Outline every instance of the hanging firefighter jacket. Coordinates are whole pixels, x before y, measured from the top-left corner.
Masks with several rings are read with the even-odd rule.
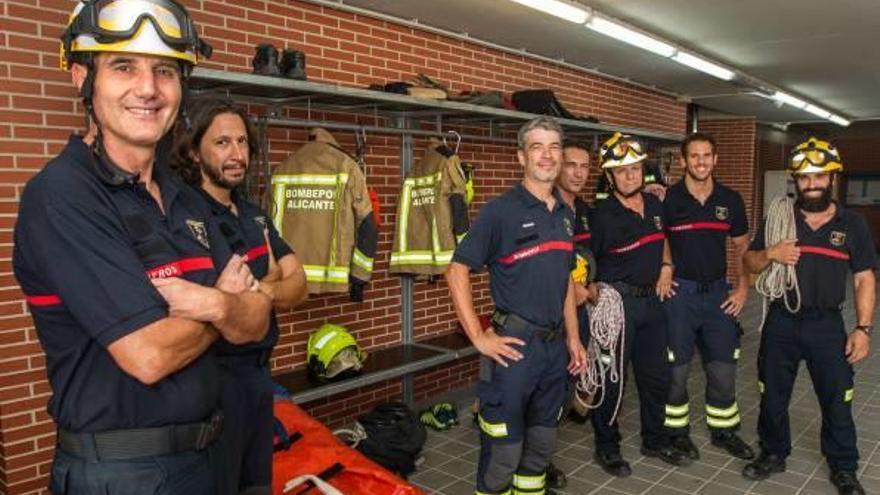
[[[282,237],[296,248],[297,255],[304,265],[309,293],[346,292],[350,287],[353,300],[361,300],[363,288],[369,280],[372,273],[378,235],[364,174],[353,157],[340,148],[334,138],[325,129],[311,129],[310,141],[285,160],[275,172],[271,180],[275,223]]]
[[[395,234],[390,262],[390,272],[432,276],[442,274],[450,262],[457,242],[463,238],[469,227],[466,199],[467,195],[466,178],[461,160],[457,154],[439,141],[432,140],[423,159],[412,167],[404,180],[399,198]]]

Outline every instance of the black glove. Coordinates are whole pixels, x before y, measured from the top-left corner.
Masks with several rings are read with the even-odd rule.
[[[363,292],[367,283],[358,279],[350,278],[350,300],[353,302],[363,302],[364,298]]]

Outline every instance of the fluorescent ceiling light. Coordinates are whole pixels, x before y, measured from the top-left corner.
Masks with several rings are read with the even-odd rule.
[[[841,126],[845,127],[849,126],[851,122],[848,120],[844,118],[834,114],[833,114],[828,117],[830,121]]]
[[[777,91],[773,94],[772,98],[777,101],[787,104],[791,106],[799,109],[803,109],[807,104],[805,101],[801,100],[781,91]]]
[[[566,1],[560,0],[512,0],[515,2],[523,5],[546,13],[578,24],[582,24],[586,22],[589,16],[589,12]]]
[[[679,51],[673,58],[677,62],[726,81],[734,79],[735,73],[725,68],[696,56],[690,54],[686,52]]]
[[[831,115],[831,113],[819,107],[812,104],[808,104],[802,109],[805,111],[812,114],[824,119],[828,119]]]
[[[632,29],[607,19],[600,17],[594,15],[586,25],[588,28],[632,45],[649,51],[667,58],[672,56],[676,50],[674,46]]]

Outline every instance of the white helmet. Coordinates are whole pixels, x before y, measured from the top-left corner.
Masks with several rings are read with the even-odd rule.
[[[61,37],[60,63],[63,70],[68,70],[74,54],[80,52],[100,52],[131,53],[171,57],[195,66],[201,58],[210,57],[211,47],[199,38],[195,26],[186,9],[175,0],[81,0],[72,11],[69,23]]]

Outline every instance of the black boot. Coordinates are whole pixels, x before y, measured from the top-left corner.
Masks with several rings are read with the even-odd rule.
[[[625,477],[630,476],[632,472],[629,463],[622,458],[619,452],[596,452],[594,455],[594,459],[605,472],[616,477]]]
[[[300,80],[306,80],[306,62],[305,53],[299,50],[285,49],[282,54],[281,63],[281,75],[286,78]]]
[[[273,76],[280,76],[281,72],[278,63],[278,53],[275,47],[270,44],[260,44],[255,47],[255,55],[252,60],[253,74]]]
[[[546,487],[553,489],[563,489],[567,484],[567,479],[564,473],[551,462],[546,469]]]
[[[742,472],[743,476],[748,479],[758,481],[769,478],[771,474],[784,472],[786,469],[785,459],[780,456],[762,451],[758,458],[745,466]]]
[[[833,471],[830,475],[830,480],[837,489],[840,495],[865,495],[866,492],[858,480],[854,471],[848,471],[840,470],[838,471]]]
[[[688,435],[682,435],[678,436],[674,436],[671,442],[673,447],[685,455],[692,460],[699,460],[700,456],[699,451]]]
[[[750,446],[745,442],[734,432],[726,432],[726,433],[714,435],[713,436],[711,441],[712,445],[725,449],[729,454],[735,457],[746,460],[752,460],[755,456],[754,452]]]
[[[681,467],[689,466],[692,461],[687,455],[670,445],[659,448],[654,448],[642,447],[641,452],[643,456],[657,458],[671,465]]]

